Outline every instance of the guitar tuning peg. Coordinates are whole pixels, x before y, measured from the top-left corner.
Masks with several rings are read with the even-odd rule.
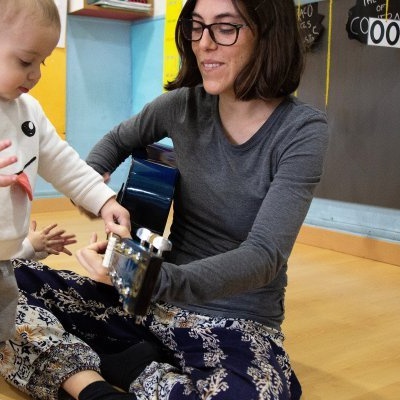
[[[164,251],[170,251],[172,247],[172,243],[167,239],[163,237],[158,235],[153,235],[155,236],[151,237],[150,242],[153,247],[157,249],[157,256],[161,256]]]
[[[153,233],[149,230],[146,228],[139,228],[136,233],[137,237],[140,239],[140,243],[143,247],[147,241],[147,244],[150,240],[150,238]]]

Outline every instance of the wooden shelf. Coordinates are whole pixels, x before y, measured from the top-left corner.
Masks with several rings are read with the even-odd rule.
[[[109,8],[98,6],[92,4],[88,4],[86,0],[68,0],[68,12],[69,14],[110,19],[115,19],[122,20],[131,21],[149,18],[153,17],[154,9],[154,0],[148,0],[148,3],[151,4],[151,8],[149,12],[136,11],[130,10],[124,10],[113,8]]]

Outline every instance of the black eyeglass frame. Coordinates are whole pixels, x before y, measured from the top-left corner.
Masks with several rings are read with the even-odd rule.
[[[182,34],[185,39],[191,42],[196,42],[201,40],[203,36],[204,30],[207,29],[212,40],[217,44],[223,46],[230,46],[234,45],[237,41],[239,36],[240,29],[244,27],[248,27],[250,25],[245,24],[223,23],[221,22],[209,24],[205,24],[200,21],[194,19],[186,18],[180,18],[179,22],[181,29]],[[236,35],[235,40],[230,44],[224,44],[217,41],[214,35],[212,28],[213,26],[217,26],[219,25],[227,25],[235,29]],[[188,23],[193,23],[193,22],[197,23],[202,27],[202,31],[200,37],[194,40],[192,38],[188,38],[185,34],[185,30],[183,29],[183,25],[185,22]]]

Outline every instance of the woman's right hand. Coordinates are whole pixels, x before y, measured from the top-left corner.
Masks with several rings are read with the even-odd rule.
[[[108,269],[103,266],[103,258],[108,244],[107,240],[99,241],[97,239],[97,234],[93,233],[91,236],[89,245],[77,251],[76,256],[79,262],[86,270],[90,278],[96,281],[111,285],[112,283],[108,274]],[[131,238],[129,230],[124,226],[113,223],[108,223],[107,228],[109,231],[123,238]]]

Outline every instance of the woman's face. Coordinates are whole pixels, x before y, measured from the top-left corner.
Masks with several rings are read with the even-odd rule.
[[[253,52],[255,44],[255,38],[253,33],[249,27],[245,26],[240,29],[236,43],[230,46],[219,45],[213,41],[207,28],[203,31],[203,35],[200,41],[192,42],[192,48],[197,60],[198,67],[202,76],[204,88],[208,93],[216,95],[222,95],[226,94],[234,96],[233,85],[237,76],[248,62]],[[231,0],[197,0],[196,5],[194,9],[192,18],[205,24],[220,23],[246,24],[235,8]]]

